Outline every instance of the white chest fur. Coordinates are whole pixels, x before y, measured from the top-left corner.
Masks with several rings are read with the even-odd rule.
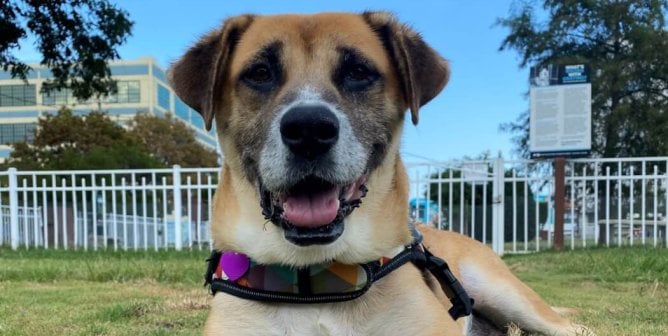
[[[327,336],[350,335],[363,335],[364,333],[361,327],[365,324],[362,320],[364,313],[354,316],[355,310],[333,312],[331,307],[298,306],[285,309],[281,309],[277,317],[277,325],[285,326],[284,335],[308,335]]]

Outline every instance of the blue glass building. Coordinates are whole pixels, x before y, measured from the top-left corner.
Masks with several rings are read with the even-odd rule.
[[[38,118],[47,114],[54,113],[62,107],[67,106],[76,114],[83,115],[100,108],[121,124],[125,124],[138,112],[143,111],[156,115],[171,113],[191,127],[195,132],[197,139],[208,148],[217,149],[215,130],[207,132],[202,118],[198,113],[190,108],[178,98],[168,84],[166,73],[152,58],[143,58],[139,60],[110,62],[109,66],[113,77],[117,81],[118,89],[117,94],[103,98],[101,102],[94,99],[82,102],[75,99],[67,89],[46,94],[40,93],[42,83],[53,75],[48,68],[38,65],[33,65],[26,82],[20,79],[12,79],[9,72],[0,71],[0,162],[4,161],[11,153],[11,144],[24,141],[32,142]]]

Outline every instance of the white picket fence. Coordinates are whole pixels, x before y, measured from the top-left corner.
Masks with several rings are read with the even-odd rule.
[[[551,161],[526,160],[522,161],[505,161],[498,159],[491,161],[433,162],[421,164],[408,164],[412,185],[412,197],[433,200],[435,206],[424,209],[421,222],[428,218],[437,227],[463,233],[490,245],[498,253],[525,253],[553,247],[554,240],[554,175]],[[668,157],[644,157],[646,158],[576,159],[566,161],[564,232],[565,246],[571,248],[594,246],[616,246],[633,245],[668,246],[666,227],[668,208]]]
[[[175,165],[172,169],[96,171],[20,171],[13,169],[0,172],[0,244],[16,248],[134,249],[189,248],[208,249],[211,244],[209,229],[212,202],[219,176],[218,168],[183,168]],[[554,183],[551,164],[547,161],[507,161],[497,159],[481,161],[407,163],[411,186],[410,219],[465,234],[490,245],[498,254],[531,252],[552,247],[554,236],[554,216],[553,205]],[[640,245],[668,246],[666,235],[666,214],[668,210],[668,157],[613,159],[579,159],[566,161],[566,212],[564,216],[564,236],[567,247]]]
[[[0,243],[13,247],[78,248],[149,249],[194,247],[207,249],[210,244],[209,226],[210,206],[218,179],[218,168],[193,169],[176,166],[171,169],[98,171],[18,171],[11,168],[5,172],[0,172]]]

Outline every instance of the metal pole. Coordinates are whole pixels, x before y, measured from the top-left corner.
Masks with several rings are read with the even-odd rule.
[[[173,193],[174,207],[173,211],[174,217],[175,239],[175,250],[181,250],[183,241],[182,238],[182,231],[181,224],[182,208],[181,185],[181,167],[178,165],[173,165]]]
[[[11,249],[16,250],[19,246],[20,240],[19,233],[18,192],[17,172],[17,168],[8,168],[9,177],[9,199],[10,215],[10,239]]]
[[[554,190],[555,204],[554,236],[554,246],[556,250],[562,250],[564,245],[564,237],[563,233],[564,225],[565,201],[565,157],[558,157],[554,159],[555,171],[555,192]]]
[[[504,164],[503,159],[499,157],[494,163],[493,172],[493,188],[492,195],[493,193],[492,230],[492,247],[496,254],[500,256],[504,255],[504,245],[505,241],[504,234],[504,181]]]

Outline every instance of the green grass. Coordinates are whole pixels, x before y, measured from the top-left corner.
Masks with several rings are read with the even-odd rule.
[[[557,252],[551,251],[535,254],[507,256],[505,260],[515,274],[528,284],[553,306],[577,308],[579,313],[572,319],[591,328],[599,335],[668,335],[668,249],[658,248],[623,247],[623,248],[602,248]]]
[[[208,253],[204,251],[190,252],[163,251],[159,252],[94,252],[51,250],[12,251],[0,248],[0,331],[1,335],[199,335],[207,312],[208,300],[207,291],[202,287],[205,262]]]
[[[207,255],[206,251],[186,252],[165,251],[157,252],[93,252],[53,250],[18,250],[0,249],[0,335],[199,335],[206,316],[209,297],[201,283]],[[579,312],[573,319],[592,328],[599,335],[668,335],[668,249],[634,248],[621,248],[577,250],[558,253],[550,251],[533,254],[507,256],[505,260],[514,272],[554,306],[577,308]]]

